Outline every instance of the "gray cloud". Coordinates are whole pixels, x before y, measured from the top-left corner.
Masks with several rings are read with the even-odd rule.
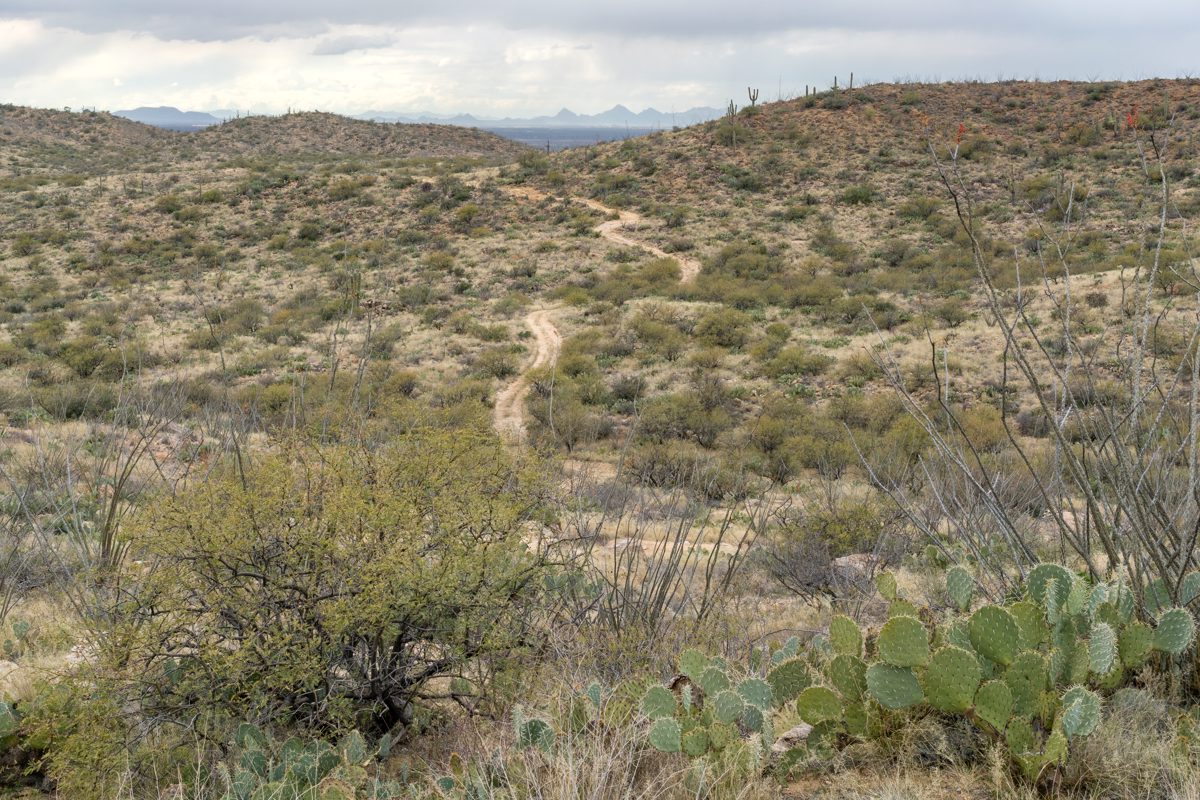
[[[54,25],[87,32],[136,31],[167,38],[208,41],[248,36],[267,38],[313,35],[333,25],[387,25],[396,27],[447,24],[492,24],[515,30],[554,30],[610,33],[634,37],[738,37],[770,34],[789,29],[810,29],[1047,32],[1066,38],[1087,37],[1103,31],[1117,39],[1200,25],[1200,4],[1178,0],[1053,0],[1009,0],[921,0],[914,2],[879,0],[804,2],[797,0],[753,0],[736,4],[723,0],[609,0],[603,3],[586,0],[443,0],[437,1],[344,0],[335,4],[322,0],[209,0],[205,2],[160,0],[4,0],[0,15],[42,19]]]
[[[1012,0],[1006,3],[977,0],[864,0],[851,4],[794,1],[612,0],[603,4],[581,0],[428,0],[396,3],[377,0],[210,0],[205,4],[152,0],[0,0],[0,100],[39,105],[114,108],[167,104],[194,109],[237,108],[271,112],[293,106],[356,113],[367,109],[520,116],[555,112],[564,105],[580,112],[596,112],[617,103],[666,111],[743,101],[747,84],[761,87],[764,98],[799,94],[805,85],[828,86],[835,74],[866,80],[983,78],[1132,78],[1200,73],[1200,2],[1146,0],[1141,6],[1110,0]]]

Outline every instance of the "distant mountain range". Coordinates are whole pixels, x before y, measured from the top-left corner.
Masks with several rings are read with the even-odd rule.
[[[650,107],[637,113],[619,104],[608,110],[594,115],[578,114],[565,108],[554,115],[528,118],[483,118],[468,114],[451,115],[415,114],[381,111],[367,111],[356,118],[385,122],[422,122],[490,128],[517,127],[618,127],[657,128],[683,127],[700,123],[720,117],[724,112],[718,108],[698,107],[681,112],[662,112]]]
[[[546,127],[551,128],[576,127],[658,129],[689,126],[720,117],[724,112],[716,108],[698,107],[681,112],[661,112],[651,107],[636,113],[621,104],[595,115],[578,114],[564,108],[555,115],[526,118],[489,119],[468,114],[444,115],[382,111],[369,111],[353,117],[357,119],[391,123],[432,123],[489,129]],[[119,116],[153,126],[178,130],[196,129],[218,124],[234,115],[226,110],[220,111],[221,117],[208,112],[184,111],[168,106],[144,107],[113,112]]]
[[[140,107],[135,109],[115,111],[114,115],[157,127],[181,130],[202,128],[221,123],[223,119],[204,112],[190,111],[181,111],[176,108],[168,106],[158,107]]]

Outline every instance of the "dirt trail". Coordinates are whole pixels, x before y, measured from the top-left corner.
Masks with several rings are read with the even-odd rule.
[[[644,222],[643,216],[633,211],[615,209],[590,198],[572,197],[568,199],[607,215],[617,214],[617,218],[608,220],[593,228],[602,237],[615,243],[640,249],[657,257],[673,259],[680,265],[681,281],[685,283],[692,281],[699,274],[701,267],[700,263],[694,259],[675,254],[668,253],[650,244],[628,236],[624,231],[637,230]],[[553,197],[532,187],[505,187],[504,191],[512,196],[538,202]]]
[[[530,312],[525,318],[525,323],[534,336],[534,349],[518,377],[510,384],[497,394],[493,410],[493,426],[503,439],[513,444],[519,444],[524,441],[526,433],[524,400],[530,389],[529,371],[551,364],[557,359],[561,345],[561,337],[551,318],[554,308],[541,308]]]
[[[524,401],[530,389],[529,372],[552,363],[557,359],[561,345],[561,337],[552,320],[553,308],[540,308],[529,313],[524,320],[534,337],[534,350],[516,379],[497,394],[493,410],[493,425],[501,437],[513,444],[523,443],[526,433]],[[635,212],[611,208],[593,199],[572,197],[571,200],[607,215],[617,214],[617,219],[609,219],[594,228],[600,236],[615,243],[640,249],[660,258],[674,259],[680,265],[681,281],[690,282],[700,273],[700,264],[696,260],[668,253],[657,247],[630,237],[624,231],[637,229],[643,223],[643,217]],[[504,191],[512,196],[535,202],[544,201],[552,196],[531,187],[505,187]]]

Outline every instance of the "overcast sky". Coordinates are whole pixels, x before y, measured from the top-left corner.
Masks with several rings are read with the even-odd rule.
[[[0,0],[0,102],[109,109],[162,104],[197,110],[239,108],[263,113],[295,108],[355,113],[367,110],[470,112],[487,116],[550,114],[563,107],[590,114],[619,103],[668,111],[745,101],[746,85],[760,87],[763,100],[800,93],[807,83],[827,87],[835,74],[859,80],[1002,78],[1080,79],[1200,76],[1200,0],[720,0],[420,0]]]

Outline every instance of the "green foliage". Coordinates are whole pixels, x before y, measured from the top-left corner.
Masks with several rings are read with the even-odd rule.
[[[297,448],[283,455],[263,457],[251,466],[222,468],[196,487],[152,503],[127,531],[134,552],[158,566],[129,576],[101,657],[119,692],[135,692],[148,716],[167,720],[199,717],[216,726],[238,720],[285,722],[330,729],[369,724],[379,732],[412,722],[417,698],[429,681],[455,674],[483,657],[499,668],[523,643],[548,567],[524,545],[528,527],[536,518],[540,494],[536,473],[514,469],[502,445],[493,436],[458,432],[415,431],[374,450],[362,447]]]
[[[946,572],[946,580],[947,592],[960,611],[965,611],[969,609],[975,588],[975,581],[969,572],[961,566],[955,565]]]
[[[923,701],[924,695],[916,676],[911,669],[895,666],[885,663],[875,663],[866,670],[866,680],[871,696],[885,708],[892,710],[900,710],[914,706]]]
[[[933,655],[925,672],[924,693],[930,705],[940,711],[951,713],[963,713],[972,705],[982,674],[978,658],[972,653],[956,646],[947,646],[940,649]]]
[[[838,695],[829,689],[824,687],[815,686],[805,689],[800,695],[797,702],[797,710],[803,720],[809,724],[816,725],[823,722],[840,720],[843,713],[842,702]]]
[[[830,624],[829,638],[835,653],[857,656],[862,655],[863,639],[861,631],[856,623],[848,617],[843,615],[835,615]]]
[[[1193,615],[1184,608],[1175,608],[1166,611],[1160,616],[1153,640],[1154,648],[1170,655],[1177,656],[1183,653],[1192,643],[1195,633],[1195,621]]]
[[[924,665],[929,660],[929,642],[928,633],[923,624],[916,618],[905,615],[893,616],[883,627],[879,634],[877,644],[880,657],[887,663],[897,667],[912,667]]]
[[[1011,664],[1016,656],[1020,642],[1020,632],[1016,621],[1008,611],[996,606],[984,606],[973,614],[969,623],[969,633],[972,646],[981,655],[1003,666]]]
[[[682,728],[679,722],[673,718],[662,718],[656,720],[650,729],[648,741],[657,750],[669,753],[680,752],[682,745]]]
[[[774,667],[767,675],[767,681],[771,687],[773,696],[777,702],[784,703],[796,699],[812,682],[812,674],[807,662],[797,657],[783,662]]]

